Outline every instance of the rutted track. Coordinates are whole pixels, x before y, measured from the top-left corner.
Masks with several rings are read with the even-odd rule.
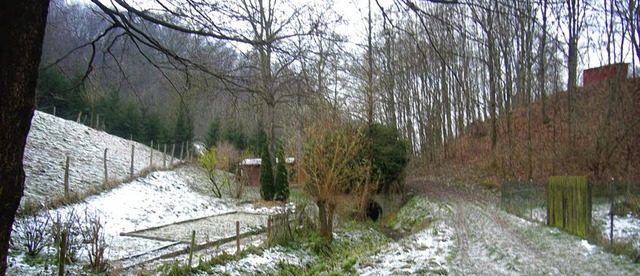
[[[640,265],[632,263],[628,258],[603,252],[601,248],[593,248],[577,237],[568,234],[557,229],[529,222],[504,212],[497,207],[497,196],[481,190],[477,190],[461,185],[450,185],[443,181],[432,181],[427,179],[412,180],[408,184],[416,193],[424,193],[430,197],[450,205],[454,211],[455,221],[457,253],[450,266],[450,274],[459,275],[537,275],[541,274],[548,275],[640,275]]]

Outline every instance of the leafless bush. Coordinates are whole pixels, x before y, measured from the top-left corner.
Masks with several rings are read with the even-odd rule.
[[[80,229],[81,229],[81,234],[83,238],[83,243],[88,245],[87,252],[88,252],[89,264],[90,269],[94,272],[104,272],[107,268],[107,262],[105,258],[105,251],[108,246],[105,240],[104,233],[104,226],[98,214],[89,212],[86,209],[85,212]]]
[[[14,225],[13,243],[22,246],[26,249],[26,254],[33,257],[38,255],[47,244],[49,237],[48,229],[50,220],[48,216],[44,218],[33,215],[31,216],[27,216],[17,220]]]
[[[236,187],[235,194],[234,193],[235,198],[240,199],[242,196],[244,192],[244,188],[248,183],[248,175],[246,174],[242,174],[240,169],[238,166],[235,171],[235,183]]]
[[[233,145],[227,142],[223,142],[216,145],[215,150],[218,156],[218,160],[217,169],[229,172],[233,172],[241,160],[241,155],[240,151],[236,149]]]
[[[79,216],[72,210],[63,215],[61,212],[56,212],[55,215],[51,215],[50,219],[52,223],[50,230],[50,234],[53,238],[55,248],[57,248],[59,252],[59,256],[63,256],[62,260],[58,260],[59,262],[63,261],[66,263],[72,263],[77,262],[78,254],[82,246],[80,223]]]

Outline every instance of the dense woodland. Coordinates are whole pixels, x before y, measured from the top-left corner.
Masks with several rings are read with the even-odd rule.
[[[631,81],[581,89],[581,70],[588,66],[630,62],[631,76],[639,53],[636,1],[574,1],[556,2],[544,0],[501,1],[361,1],[356,18],[344,17],[328,3],[300,3],[293,1],[244,1],[210,4],[193,1],[158,2],[147,7],[116,0],[117,7],[85,3],[53,1],[50,8],[38,93],[37,108],[51,113],[55,105],[59,116],[75,119],[81,111],[85,122],[124,137],[131,136],[140,141],[189,140],[215,141],[228,140],[241,149],[251,148],[258,154],[261,141],[286,140],[292,154],[300,156],[301,130],[310,111],[330,107],[352,120],[367,125],[377,123],[397,127],[418,167],[440,168],[465,167],[470,174],[494,182],[514,178],[542,180],[553,173],[588,174],[599,181],[612,176],[637,180],[633,172],[639,161],[638,139],[637,92]]]
[[[236,148],[271,161],[269,173],[276,179],[276,155],[293,156],[305,163],[310,178],[304,186],[320,208],[325,239],[331,240],[331,218],[339,200],[334,195],[358,192],[361,213],[368,195],[407,175],[426,173],[473,180],[494,187],[509,179],[531,179],[541,183],[551,175],[587,175],[592,182],[601,183],[616,179],[634,183],[640,180],[640,102],[636,68],[640,55],[640,4],[635,0],[516,0],[360,0],[347,3],[326,1],[266,0],[210,1],[201,0],[109,1],[26,1],[2,3],[2,66],[0,126],[4,133],[0,140],[5,146],[0,165],[0,174],[7,176],[0,187],[0,203],[5,211],[0,214],[0,274],[4,274],[10,231],[24,186],[23,154],[33,107],[128,138],[144,142],[204,141],[210,146],[227,141]],[[629,76],[614,76],[593,85],[582,85],[580,72],[588,67],[629,62]],[[385,170],[400,172],[408,160],[397,152],[411,155],[410,170],[385,180]]]

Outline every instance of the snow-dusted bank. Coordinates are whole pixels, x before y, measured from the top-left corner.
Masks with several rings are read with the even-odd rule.
[[[71,192],[85,193],[102,185],[104,178],[104,150],[107,149],[107,162],[108,176],[110,180],[121,180],[129,177],[131,166],[131,149],[134,145],[134,173],[136,174],[150,166],[150,161],[151,150],[148,146],[99,131],[86,126],[45,113],[36,111],[34,115],[25,150],[24,167],[26,175],[25,192],[22,202],[31,202],[42,203],[64,195],[64,179],[66,158],[70,156],[69,177],[69,185]],[[169,165],[171,158],[155,150],[153,158],[153,166],[162,167],[165,163]],[[174,158],[174,163],[179,161]]]
[[[194,186],[206,185],[208,180],[203,170],[185,165],[173,171],[157,171],[107,192],[87,198],[83,202],[40,213],[41,218],[59,216],[66,218],[71,212],[81,217],[85,214],[96,215],[104,226],[104,236],[108,246],[106,252],[106,258],[116,265],[121,260],[156,250],[177,243],[174,241],[166,241],[155,239],[123,236],[124,233],[232,212],[240,212],[250,214],[268,214],[281,211],[283,207],[265,208],[256,208],[251,204],[238,204],[238,199],[224,198],[214,198],[197,192]],[[24,251],[19,248],[14,248],[9,260],[10,264],[9,275],[35,274],[52,272],[55,267],[31,266],[25,263]],[[224,237],[233,236],[236,230],[222,223],[206,224],[204,230],[200,224],[185,225],[180,233],[187,235],[193,230],[200,231],[206,230],[213,236],[219,233]],[[79,255],[81,262],[86,262],[87,257],[86,250],[81,250]],[[70,266],[70,271],[78,273],[82,271],[81,265]],[[48,246],[43,252],[55,252],[55,248]],[[178,249],[186,247],[184,243]]]

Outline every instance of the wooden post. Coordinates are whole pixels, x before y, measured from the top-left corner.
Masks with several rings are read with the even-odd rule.
[[[54,105],[53,110],[53,116],[56,116],[56,108]]]
[[[613,240],[614,222],[614,190],[615,192],[614,185],[614,178],[612,178],[609,187],[610,210],[609,215],[610,213],[610,231],[609,236],[610,240],[610,244],[613,244]]]
[[[167,167],[166,165],[166,161],[167,147],[165,142],[164,146],[163,155],[163,168],[167,169],[165,168]]]
[[[183,161],[184,157],[183,159],[184,145],[184,140],[181,144],[180,153],[180,160]]]
[[[267,245],[270,246],[271,244],[272,225],[272,216],[270,215],[268,216],[267,229]]]
[[[60,276],[64,276],[65,274],[65,263],[66,259],[67,241],[67,237],[68,235],[67,230],[62,230],[61,233],[61,237],[60,244],[58,250],[59,250],[58,259],[58,275]]]
[[[134,174],[134,160],[135,146],[136,145],[132,144],[131,149],[131,159],[130,174],[130,178],[133,178]]]
[[[75,122],[80,123],[81,118],[82,114],[82,112],[79,112],[77,119],[77,121]]]
[[[238,221],[236,221],[236,248],[237,246],[236,255],[239,256],[240,254],[240,222]]]
[[[154,154],[153,140],[151,140],[150,145],[150,161],[149,168],[153,167],[153,152]]]
[[[107,161],[107,153],[108,149],[106,148],[105,147],[104,154],[103,162],[104,166],[104,183],[105,189],[108,182],[108,178]]]
[[[170,166],[174,165],[173,164],[175,151],[175,142],[172,146],[171,155]]]
[[[101,115],[97,114],[96,125],[95,124],[95,129],[99,129],[100,127],[100,116]]]
[[[64,189],[65,199],[68,199],[70,195],[69,194],[69,175],[70,157],[68,156],[67,155],[65,168],[64,183]]]
[[[188,267],[190,268],[192,267],[192,263],[193,255],[195,248],[195,235],[196,233],[194,229],[192,232],[191,243],[189,248],[189,252]]]

